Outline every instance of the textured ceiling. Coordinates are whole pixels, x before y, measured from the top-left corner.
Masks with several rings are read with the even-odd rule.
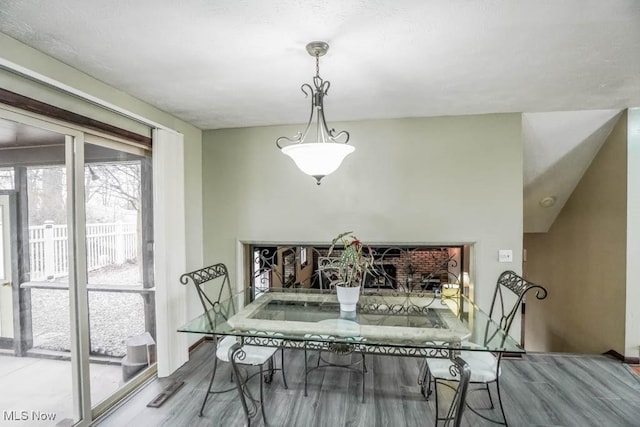
[[[633,0],[501,0],[372,1],[366,0],[280,0],[276,1],[168,0],[1,0],[0,31],[203,129],[298,123],[306,121],[306,102],[298,87],[314,75],[314,63],[303,47],[316,38],[331,43],[330,51],[321,61],[321,75],[333,83],[326,102],[329,121],[380,118],[449,115],[497,112],[535,112],[620,108],[640,105],[640,2]]]
[[[321,58],[320,75],[331,82],[331,89],[325,101],[328,121],[513,112],[526,112],[523,116],[525,231],[546,231],[610,131],[620,109],[640,106],[640,1],[634,0],[413,0],[277,0],[273,1],[171,0],[0,0],[0,31],[106,83],[203,129],[301,123],[308,118],[308,102],[299,88],[315,74],[315,63],[303,48],[309,40],[326,40],[331,46],[328,54]],[[538,198],[553,195],[558,201],[552,209],[541,209]]]

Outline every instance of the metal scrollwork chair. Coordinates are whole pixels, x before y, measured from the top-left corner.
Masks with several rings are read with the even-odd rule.
[[[478,345],[479,350],[490,344],[493,348],[503,346],[514,319],[519,311],[520,304],[527,293],[532,290],[536,290],[535,297],[540,300],[546,298],[547,290],[543,287],[526,280],[512,271],[505,271],[498,277],[489,314],[491,318],[498,321],[499,329],[487,324],[483,338],[484,342]],[[486,390],[489,396],[490,408],[474,408],[465,403],[469,410],[486,420],[497,424],[508,425],[501,398],[499,380],[501,373],[501,367],[502,351],[496,355],[487,351],[462,350],[460,356],[468,365],[470,369],[470,385],[480,385],[480,387],[468,391]],[[438,400],[437,385],[452,381],[458,381],[457,377],[451,374],[450,370],[451,362],[445,359],[427,358],[426,367],[419,382],[423,387],[423,392],[427,399],[434,389],[436,393],[436,426],[440,420],[447,422],[448,418],[440,418],[438,412]],[[490,388],[491,383],[495,383],[501,419],[490,418],[478,411],[482,409],[495,409]],[[506,297],[508,291],[516,296]],[[474,343],[465,343],[472,347]]]
[[[254,398],[247,386],[247,381],[258,373],[265,382],[270,383],[274,372],[274,356],[279,348],[250,345],[241,345],[234,336],[226,336],[221,339],[214,334],[213,338],[215,351],[214,363],[209,384],[200,409],[199,416],[202,416],[208,398],[211,394],[224,393],[237,389],[249,426],[251,418],[257,414],[257,404],[259,404],[265,424],[267,425],[263,402],[263,385],[260,381],[260,395],[258,400]],[[235,314],[237,308],[233,299],[221,300],[224,294],[231,295],[231,287],[227,267],[220,263],[184,274],[180,277],[180,281],[184,286],[190,282],[194,284],[211,329],[214,330],[216,325],[227,321],[229,317]],[[220,390],[212,390],[218,364],[218,360],[225,362],[235,361],[232,364],[233,372],[232,376],[236,386]],[[244,377],[235,364],[258,366],[260,371],[251,375],[245,374]],[[215,283],[221,283],[215,299],[203,287],[210,282]],[[288,388],[284,370],[284,356],[281,348],[281,369],[284,388]],[[268,362],[268,374],[264,374],[264,366]],[[245,397],[249,399],[250,407]]]

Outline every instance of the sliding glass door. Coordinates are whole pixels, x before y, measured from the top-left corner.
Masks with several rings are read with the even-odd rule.
[[[27,424],[46,421],[51,425],[84,423],[88,408],[83,407],[82,329],[83,305],[76,283],[77,266],[73,263],[76,228],[73,223],[74,218],[73,169],[77,157],[76,148],[84,142],[80,132],[2,111],[0,118],[0,207],[2,213],[2,283],[0,287],[0,313],[1,323],[0,354],[0,401],[2,422],[22,422]]]
[[[85,133],[0,108],[0,279],[0,422],[49,421],[43,425],[87,425],[124,393],[155,369],[155,310],[152,268],[151,163],[145,152],[103,137]]]
[[[111,144],[101,145],[97,143],[86,143],[84,152],[85,228],[87,279],[87,294],[89,306],[90,365],[92,403],[100,412],[107,407],[117,391],[126,390],[137,377],[146,373],[156,360],[155,302],[152,275],[152,242],[150,222],[151,196],[151,160],[144,152],[127,147]]]
[[[11,242],[10,235],[11,231],[10,222],[10,202],[8,194],[0,194],[0,342],[12,342],[13,338],[13,299],[11,277]]]

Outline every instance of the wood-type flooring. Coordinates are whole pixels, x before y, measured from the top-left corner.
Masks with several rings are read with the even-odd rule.
[[[420,360],[415,358],[386,356],[367,356],[366,401],[361,403],[362,375],[340,368],[315,369],[309,376],[309,395],[304,398],[304,352],[296,350],[285,350],[285,367],[289,388],[284,390],[279,371],[270,385],[265,385],[267,425],[260,414],[251,421],[252,426],[320,427],[359,426],[363,427],[434,426],[434,401],[423,399],[416,381]],[[628,366],[606,356],[533,353],[520,358],[503,359],[501,385],[503,402],[510,426],[640,427],[640,379]],[[214,346],[208,340],[191,352],[190,361],[170,377],[154,380],[97,423],[100,427],[184,427],[216,426],[232,427],[245,425],[244,415],[236,391],[212,396],[207,403],[203,417],[197,416],[210,376]],[[147,408],[147,404],[173,380],[184,381],[185,385],[159,408]],[[221,362],[215,382],[223,387],[230,386],[230,365]],[[463,426],[488,426],[495,425],[481,419],[470,411],[465,411]],[[473,406],[488,406],[486,392],[476,391],[469,394],[467,400]],[[309,352],[310,366],[315,363],[317,353]],[[257,377],[251,383],[257,397]],[[483,411],[491,416],[492,410]]]

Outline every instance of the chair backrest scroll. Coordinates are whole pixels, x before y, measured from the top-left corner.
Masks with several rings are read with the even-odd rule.
[[[231,296],[231,287],[227,267],[221,263],[212,265],[184,274],[180,277],[180,281],[184,286],[191,282],[195,286],[199,298],[203,307],[204,312],[209,320],[210,326],[214,324],[216,315],[222,316],[224,320],[228,319],[229,315],[235,313],[235,307],[232,299],[229,300],[231,305],[229,308],[226,304],[221,304],[221,299],[225,290]],[[212,297],[208,291],[204,289],[204,284],[216,281],[221,282],[216,297]]]
[[[489,314],[494,320],[498,320],[501,330],[508,334],[523,299],[528,292],[535,289],[536,291],[535,295],[537,299],[541,300],[547,297],[547,291],[544,287],[526,280],[522,277],[512,271],[504,271],[499,277],[497,281]],[[507,301],[506,294],[507,290],[513,293],[517,297],[514,303]],[[494,315],[499,315],[498,319],[494,319]]]

